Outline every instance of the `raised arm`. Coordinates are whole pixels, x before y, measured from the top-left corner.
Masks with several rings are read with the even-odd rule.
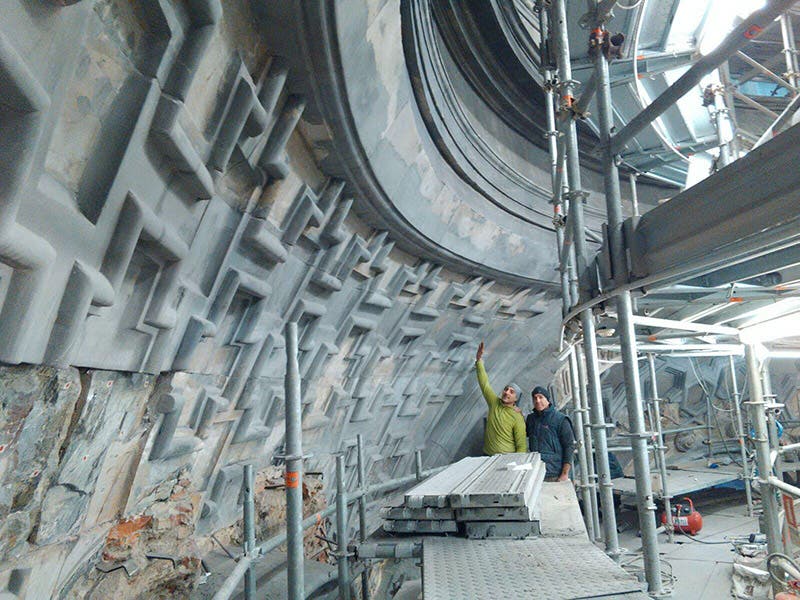
[[[476,372],[479,386],[486,402],[490,405],[496,402],[498,397],[491,386],[482,360],[482,356],[484,351],[484,344],[481,342],[476,353]]]

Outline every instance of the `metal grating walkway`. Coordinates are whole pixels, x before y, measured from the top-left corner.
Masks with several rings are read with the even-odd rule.
[[[647,600],[648,596],[642,591],[642,585],[587,540],[578,538],[537,538],[521,540],[470,540],[458,538],[430,538],[425,539],[423,545],[423,597],[427,600],[469,600],[489,598],[539,598],[551,600],[573,600],[595,598],[617,598],[627,600]]]

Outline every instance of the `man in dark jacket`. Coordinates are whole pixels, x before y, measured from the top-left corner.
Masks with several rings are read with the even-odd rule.
[[[549,394],[545,388],[538,386],[531,392],[534,410],[526,417],[526,432],[529,442],[529,448],[531,452],[539,452],[546,466],[546,481],[564,481],[568,480],[575,447],[575,439],[570,419],[551,404]]]

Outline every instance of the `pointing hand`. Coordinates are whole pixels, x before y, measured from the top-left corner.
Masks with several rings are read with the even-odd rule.
[[[484,343],[480,341],[476,354],[476,361],[482,360],[481,359],[484,352]]]

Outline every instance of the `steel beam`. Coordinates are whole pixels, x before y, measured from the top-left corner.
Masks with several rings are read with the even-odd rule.
[[[717,353],[724,353],[727,355],[741,355],[744,347],[740,344],[714,344],[706,343],[704,344],[638,344],[637,350],[641,352],[647,352],[657,354],[670,354],[676,352],[696,352],[709,351]],[[602,344],[602,350],[621,351],[620,343]]]
[[[672,106],[681,98],[699,84],[703,77],[726,61],[731,55],[757,36],[777,17],[793,5],[796,0],[771,0],[761,9],[756,11],[735,28],[715,50],[700,59],[668,89],[653,101],[612,138],[610,148],[612,155],[619,154],[625,144]]]
[[[616,298],[628,416],[631,435],[631,445],[636,483],[637,506],[642,543],[645,575],[650,595],[659,595],[663,592],[655,518],[656,506],[653,499],[651,474],[647,449],[647,437],[642,402],[641,384],[638,364],[632,301],[630,291],[623,291]],[[597,90],[598,123],[603,151],[602,163],[608,223],[607,227],[611,256],[612,279],[622,282],[627,277],[627,270],[622,228],[623,219],[618,167],[611,151],[610,138],[614,126],[607,58],[599,48],[595,55]]]
[[[704,333],[738,337],[740,331],[735,328],[717,325],[656,318],[637,315],[632,315],[632,322],[634,325],[664,329],[670,329]]]
[[[724,169],[643,215],[636,226],[634,241],[630,249],[634,271],[651,285],[666,283],[673,276],[702,274],[790,247],[800,242],[800,171],[796,164],[796,148],[800,147],[800,126],[794,126],[762,147],[737,161],[737,168]]]
[[[605,424],[602,401],[602,393],[595,335],[595,326],[591,310],[586,309],[580,313],[588,380],[588,387],[595,440],[596,458],[602,508],[605,549],[608,554],[616,559],[619,555],[619,546],[607,448]],[[566,151],[567,178],[570,191],[569,219],[572,224],[576,272],[581,288],[586,289],[587,258],[585,236],[585,226],[582,202],[582,189],[576,123],[569,118],[565,137]],[[570,106],[574,99],[575,82],[572,78],[566,8],[566,0],[555,0],[552,4],[552,31],[556,49],[559,77],[562,87],[561,96]]]
[[[715,287],[750,279],[785,268],[800,265],[800,246],[794,246],[762,256],[733,266],[723,268],[698,278],[697,284],[709,287]]]

